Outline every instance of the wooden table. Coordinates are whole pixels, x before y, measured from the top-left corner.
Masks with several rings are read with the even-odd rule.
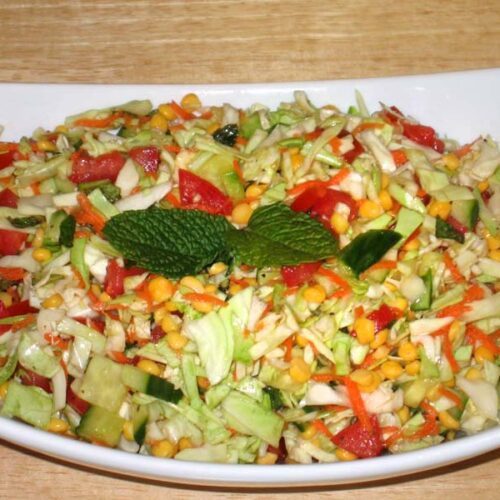
[[[386,0],[382,2],[371,0],[286,0],[211,0],[201,1],[123,0],[117,1],[7,0],[0,3],[0,81],[11,82],[184,83],[294,81],[413,74],[500,66],[500,3],[496,0],[457,0],[446,2],[438,0]],[[125,479],[118,476],[93,472],[29,454],[5,443],[0,443],[0,498],[196,498],[240,498],[241,491],[216,491]],[[495,452],[470,461],[428,473],[366,485],[303,490],[285,494],[297,498],[374,498],[419,497],[494,498],[500,486],[498,471],[500,454]],[[269,492],[265,498],[277,498],[281,493]]]

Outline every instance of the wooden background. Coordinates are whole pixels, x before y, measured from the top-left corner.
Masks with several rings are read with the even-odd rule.
[[[401,75],[494,67],[500,66],[500,0],[349,0],[253,0],[208,0],[202,1],[118,0],[1,0],[0,5],[0,82],[187,83],[271,82]],[[133,498],[230,499],[241,498],[242,491],[194,489],[174,485],[137,481],[70,466],[29,453],[0,442],[0,498]],[[246,497],[321,499],[330,497],[355,499],[378,498],[498,498],[500,454],[495,452],[476,459],[429,473],[364,485],[282,492],[247,493]]]

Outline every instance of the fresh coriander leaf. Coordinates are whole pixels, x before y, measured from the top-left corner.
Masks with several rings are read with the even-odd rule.
[[[370,230],[359,235],[345,247],[340,251],[340,258],[357,276],[361,273],[380,260],[390,248],[391,248],[400,240],[402,236],[394,231],[388,230]]]
[[[184,276],[198,273],[214,262],[219,261],[229,262],[229,253],[227,249],[225,236],[231,226],[223,216],[212,215],[198,210],[162,209],[154,208],[146,210],[128,211],[109,219],[104,229],[104,234],[113,247],[120,251],[125,258],[134,262],[139,266],[152,272],[176,279]]]
[[[337,254],[338,248],[338,243],[334,236],[317,221],[303,213],[295,212],[284,204],[278,203],[258,208],[253,214],[246,229],[242,230],[231,230],[226,237],[237,261],[249,265],[258,267],[292,265],[315,261],[331,257]]]

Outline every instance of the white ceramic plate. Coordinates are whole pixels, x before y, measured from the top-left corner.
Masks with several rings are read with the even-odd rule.
[[[451,138],[467,143],[481,134],[491,134],[495,139],[500,139],[500,69],[469,72],[379,79],[239,85],[185,85],[181,86],[143,85],[54,85],[0,84],[0,123],[6,128],[0,140],[16,140],[22,135],[30,135],[37,126],[50,128],[62,122],[66,116],[91,108],[104,107],[134,99],[150,98],[156,104],[180,97],[190,91],[196,92],[206,104],[227,102],[243,107],[256,102],[272,105],[291,99],[293,90],[304,89],[315,104],[334,103],[344,109],[354,102],[354,89],[361,90],[371,111],[378,109],[378,101],[394,105]],[[464,460],[500,447],[500,426],[473,436],[414,452],[357,461],[331,464],[262,466],[197,463],[160,459],[103,448],[65,438],[35,429],[18,422],[0,418],[0,438],[29,449],[80,464],[139,477],[183,483],[224,486],[283,487],[363,482],[422,471]]]

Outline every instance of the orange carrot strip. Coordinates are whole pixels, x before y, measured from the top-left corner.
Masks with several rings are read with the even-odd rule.
[[[344,382],[352,407],[354,413],[358,419],[362,427],[366,430],[372,432],[372,426],[368,412],[366,410],[361,394],[357,385],[353,380],[348,377],[345,377]]]
[[[131,359],[126,356],[123,352],[116,351],[112,351],[108,353],[108,356],[112,358],[115,361],[121,364],[130,364]]]
[[[0,278],[11,281],[21,281],[24,277],[26,273],[26,272],[23,268],[17,267],[12,268],[4,267],[0,267]]]
[[[366,123],[362,123],[355,128],[352,132],[352,135],[356,135],[366,130],[377,129],[382,128],[386,125],[384,123],[374,122],[364,122]]]
[[[396,261],[388,260],[382,260],[378,262],[377,262],[368,268],[367,272],[380,269],[387,269],[389,270],[394,269],[398,266]]]
[[[238,177],[242,184],[246,183],[245,182],[242,170],[240,165],[237,159],[234,159],[233,162],[233,169],[236,173]]]
[[[67,349],[69,345],[69,341],[63,339],[56,335],[53,335],[49,333],[45,333],[47,334],[44,334],[44,339],[51,345],[57,347],[61,350],[67,350]]]
[[[167,151],[171,153],[175,153],[176,154],[180,152],[181,150],[180,146],[171,144],[173,145],[165,145],[164,148]]]
[[[29,315],[24,319],[13,324],[11,328],[12,331],[15,332],[20,330],[30,325],[36,321],[35,315]]]
[[[396,166],[400,166],[406,163],[408,160],[406,153],[402,150],[393,150],[395,151],[391,151],[391,154],[396,165]]]
[[[472,144],[465,144],[459,148],[454,152],[457,157],[461,158],[468,154],[472,149]]]
[[[460,367],[454,356],[452,345],[448,333],[447,333],[442,336],[443,340],[443,352],[449,363],[454,374],[460,371]]]
[[[455,403],[455,405],[459,408],[463,407],[463,403],[460,397],[454,392],[450,390],[445,387],[441,386],[439,389],[439,393],[443,396]]]
[[[78,223],[82,225],[88,224],[92,226],[97,231],[95,232],[101,233],[106,223],[106,219],[100,214],[96,211],[86,195],[80,192],[77,197],[79,203],[80,209],[75,213],[75,218]]]
[[[500,349],[495,343],[493,339],[488,335],[477,327],[475,325],[469,324],[466,330],[466,336],[469,340],[473,342],[477,342],[483,345],[497,355],[500,353]]]
[[[179,118],[186,121],[195,118],[195,116],[191,113],[187,111],[174,101],[171,101],[169,104],[172,110],[177,116]]]
[[[312,181],[307,181],[297,185],[287,190],[287,195],[290,196],[297,196],[301,194],[308,189],[315,187],[324,186],[324,182],[323,181],[311,180]]]
[[[333,271],[329,269],[323,268],[325,267],[321,267],[315,272],[318,274],[325,277],[341,288],[349,292],[351,291],[351,287],[347,280],[346,280]]]
[[[290,336],[281,344],[285,350],[284,357],[285,362],[290,362],[292,358],[292,351],[294,343],[294,341],[293,336]]]
[[[215,296],[209,294],[203,293],[187,293],[182,296],[186,299],[191,302],[195,302],[197,301],[204,302],[219,306],[227,306],[226,302]]]
[[[456,304],[451,305],[444,308],[437,313],[436,316],[441,318],[444,317],[451,316],[456,318],[461,316],[465,313],[470,310],[470,306],[466,305],[463,301]]]
[[[484,290],[480,286],[476,284],[471,284],[473,285],[469,286],[465,293],[464,300],[466,302],[470,302],[483,299],[485,294]]]
[[[319,374],[312,374],[311,379],[317,382],[324,383],[328,383],[334,381],[344,381],[344,377],[330,373],[323,373]]]
[[[337,412],[341,412],[349,409],[350,408],[340,405],[335,405],[332,404],[328,405],[324,405],[324,408],[328,411]]]
[[[448,253],[449,252],[444,252],[444,263],[446,267],[450,272],[453,278],[456,282],[461,282],[465,281],[465,279],[462,275],[457,267]]]
[[[350,174],[351,170],[347,167],[343,167],[333,176],[332,176],[330,180],[326,181],[327,186],[337,185],[339,184]]]
[[[311,423],[315,429],[319,432],[323,434],[331,440],[334,436],[323,421],[316,419],[311,422]]]
[[[169,192],[165,197],[166,201],[167,201],[175,208],[180,208],[182,205],[179,199],[171,192]]]

